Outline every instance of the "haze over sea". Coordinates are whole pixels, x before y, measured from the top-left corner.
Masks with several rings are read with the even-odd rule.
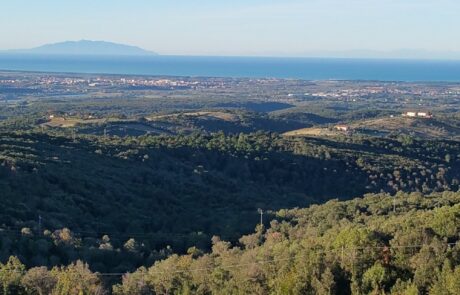
[[[329,79],[348,80],[414,81],[451,81],[460,82],[460,61],[434,60],[360,59],[308,58],[279,58],[257,57],[202,57],[180,56],[125,56],[121,57],[95,56],[54,56],[11,54],[0,54],[0,70],[79,73],[94,73],[138,75],[193,76],[212,77],[293,78],[311,80],[325,80]]]

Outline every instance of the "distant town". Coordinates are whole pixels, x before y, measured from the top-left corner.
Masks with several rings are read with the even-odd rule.
[[[83,124],[87,126],[109,122],[124,132],[112,131],[109,127],[107,133],[129,134],[134,122],[138,122],[136,134],[149,133],[174,133],[178,130],[193,130],[189,123],[173,129],[179,118],[170,126],[172,118],[163,115],[182,113],[188,115],[188,120],[200,113],[199,119],[236,117],[225,112],[245,111],[256,112],[257,116],[267,113],[271,117],[282,118],[286,126],[273,129],[286,134],[324,136],[363,134],[377,136],[387,136],[401,132],[410,134],[457,137],[455,110],[460,107],[460,85],[456,83],[422,83],[355,81],[313,81],[289,79],[215,78],[117,75],[36,73],[16,72],[0,72],[0,116],[5,119],[33,113],[40,118],[39,123],[43,127],[73,127]],[[424,122],[414,123],[412,119],[431,119]],[[117,121],[131,122],[129,128]]]

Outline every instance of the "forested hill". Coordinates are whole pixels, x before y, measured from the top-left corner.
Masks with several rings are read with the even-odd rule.
[[[172,255],[148,268],[142,267],[133,273],[125,274],[114,272],[94,273],[81,261],[49,270],[43,267],[27,269],[17,257],[10,257],[7,263],[0,265],[0,282],[6,294],[100,294],[111,292],[116,295],[169,294],[376,294],[409,295],[415,294],[452,295],[460,293],[460,245],[459,241],[460,219],[460,193],[445,192],[426,195],[419,193],[399,193],[394,197],[384,194],[372,194],[346,202],[334,200],[322,205],[314,205],[309,208],[277,211],[268,226],[258,226],[253,234],[242,236],[238,242],[230,243],[216,236],[212,238],[212,251],[206,254],[195,246],[189,249],[187,255]],[[132,255],[139,250],[132,241],[125,245]],[[106,236],[105,245],[106,253],[110,253],[110,242]],[[58,243],[69,243],[68,239],[61,239]]]
[[[460,218],[460,193],[449,193],[426,195],[415,193],[407,195],[402,193],[394,197],[383,195],[372,195],[346,202],[331,201],[323,205],[302,209],[279,211],[267,230],[259,226],[254,234],[243,236],[235,246],[214,236],[212,252],[204,255],[192,248],[187,256],[174,255],[148,269],[142,268],[135,273],[124,276],[123,283],[114,288],[116,294],[313,294],[441,294],[452,295],[460,293],[460,246],[459,242]]]
[[[333,198],[347,199],[369,192],[419,191],[427,193],[435,191],[458,190],[460,144],[452,141],[417,141],[404,137],[396,139],[379,139],[338,137],[333,139],[286,138],[270,133],[227,135],[220,133],[210,135],[196,134],[181,136],[102,137],[75,135],[68,131],[3,131],[0,135],[0,189],[2,196],[0,207],[0,219],[2,238],[0,257],[3,262],[9,255],[18,255],[27,266],[66,264],[79,258],[85,259],[95,271],[126,271],[150,263],[172,251],[184,253],[191,245],[207,250],[212,235],[218,235],[227,240],[236,241],[240,235],[252,231],[259,218],[257,208],[267,211],[284,208],[305,207],[312,203],[321,203]]]

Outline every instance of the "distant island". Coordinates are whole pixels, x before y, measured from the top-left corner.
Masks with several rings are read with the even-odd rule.
[[[112,55],[135,56],[158,55],[157,53],[145,50],[139,47],[103,41],[79,40],[81,41],[68,41],[50,44],[48,44],[34,48],[28,49],[12,50],[4,51],[4,53],[21,53],[32,54],[55,55]]]

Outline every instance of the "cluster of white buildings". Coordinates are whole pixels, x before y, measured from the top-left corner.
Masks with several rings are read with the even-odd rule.
[[[414,111],[408,111],[402,114],[403,117],[422,118],[433,118],[433,116],[431,112],[423,111],[418,112]]]

